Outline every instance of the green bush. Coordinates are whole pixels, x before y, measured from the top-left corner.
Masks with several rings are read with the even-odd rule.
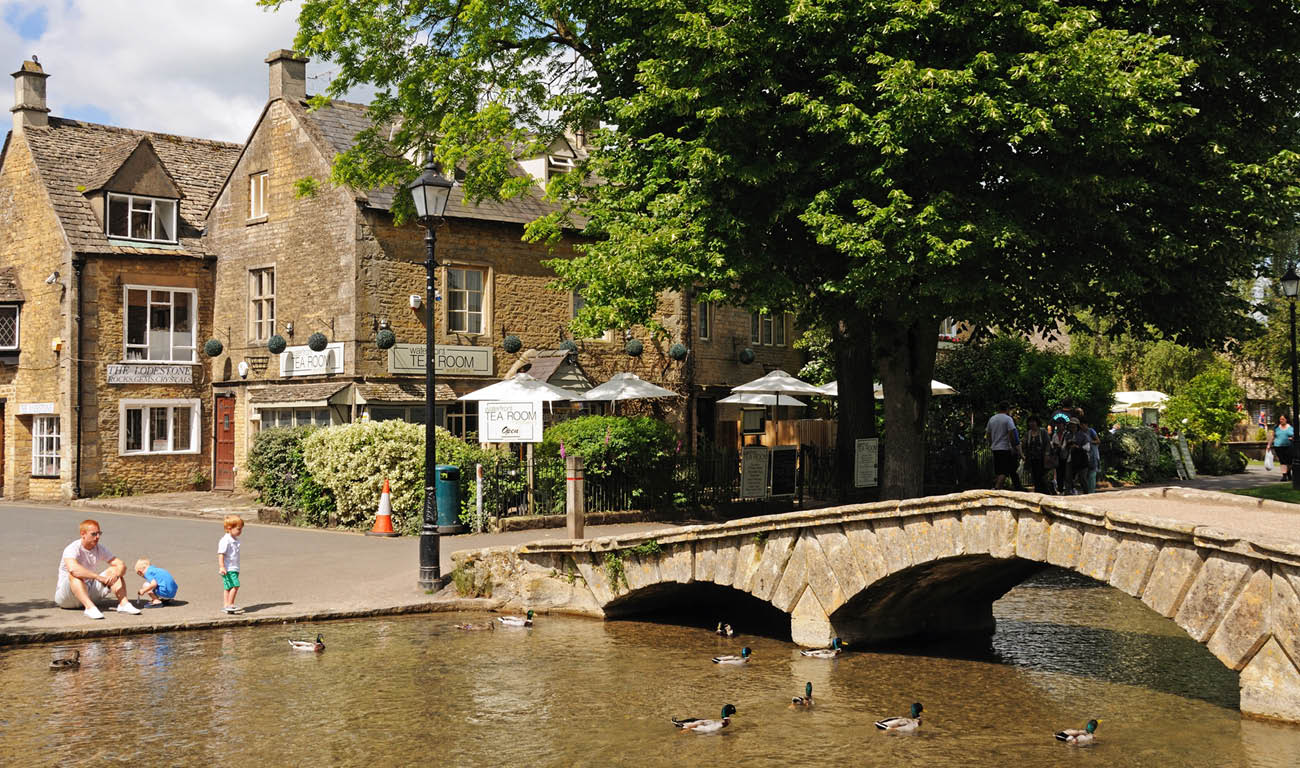
[[[567,454],[581,456],[584,460],[586,480],[625,486],[629,492],[631,509],[669,509],[679,502],[694,497],[687,489],[682,488],[675,472],[680,437],[669,424],[647,417],[622,417],[586,416],[562,422],[549,428],[534,455],[538,457],[537,484],[545,489],[552,500],[553,513],[563,513],[565,504],[564,467],[559,454],[561,442]]]
[[[336,501],[338,522],[342,527],[357,528],[369,527],[373,523],[385,477],[390,481],[393,530],[403,533],[416,533],[421,525],[424,490],[424,426],[393,420],[381,422],[366,421],[329,427],[310,432],[303,445],[303,461],[316,482],[333,493]]]
[[[1245,412],[1237,410],[1237,405],[1245,399],[1245,391],[1235,383],[1231,369],[1226,364],[1218,366],[1198,375],[1167,401],[1166,418],[1169,423],[1186,424],[1186,431],[1197,438],[1214,442],[1222,442],[1235,426],[1245,418]]]
[[[248,475],[244,485],[255,492],[262,503],[297,513],[305,517],[304,522],[314,525],[326,525],[334,507],[334,496],[314,481],[304,462],[304,443],[317,427],[306,426],[290,428],[271,428],[260,431],[255,437],[246,464]]]
[[[1224,475],[1244,472],[1249,461],[1245,454],[1220,443],[1206,440],[1190,445],[1194,465],[1198,473],[1210,475]]]
[[[1100,434],[1100,455],[1107,478],[1128,482],[1141,482],[1159,479],[1161,475],[1161,446],[1159,438],[1150,427],[1122,427],[1114,432],[1104,431]]]
[[[460,470],[459,488],[461,501],[459,519],[477,532],[484,531],[486,520],[477,519],[475,464],[480,464],[489,467],[502,463],[510,465],[515,462],[508,450],[485,448],[478,444],[468,443],[438,427],[435,446],[437,464],[457,466]],[[485,484],[484,515],[504,507],[503,498],[516,499],[526,486],[526,473],[521,471],[511,479],[506,472],[496,471],[496,482]]]

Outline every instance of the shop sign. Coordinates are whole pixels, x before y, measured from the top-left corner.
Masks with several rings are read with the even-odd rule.
[[[488,347],[449,345],[436,345],[435,350],[435,374],[453,376],[476,376],[489,377],[494,375],[493,367],[492,348]],[[389,372],[395,374],[413,374],[424,375],[426,371],[426,347],[422,344],[396,344],[389,349],[388,368]]]
[[[313,351],[307,345],[287,347],[280,355],[280,377],[286,377],[344,373],[344,345],[341,341],[327,345],[325,349],[319,352]]]
[[[124,364],[108,364],[107,369],[107,383],[112,384],[193,384],[193,365],[142,364],[126,363]]]
[[[542,439],[542,406],[540,402],[479,401],[479,417],[480,443],[539,443]]]

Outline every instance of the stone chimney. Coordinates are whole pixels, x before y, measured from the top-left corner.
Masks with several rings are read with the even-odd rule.
[[[12,74],[15,85],[15,96],[14,105],[11,109],[15,134],[22,133],[27,127],[47,127],[49,110],[46,105],[46,85],[45,81],[48,76],[37,61],[23,61],[20,69]]]
[[[265,60],[269,67],[269,99],[302,100],[306,98],[306,65],[309,60],[290,50],[280,49],[269,54]]]

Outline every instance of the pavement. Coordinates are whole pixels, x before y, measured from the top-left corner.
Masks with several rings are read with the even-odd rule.
[[[279,623],[438,610],[432,594],[418,588],[419,537],[379,538],[356,533],[257,523],[257,503],[247,497],[199,492],[183,492],[108,499],[81,499],[70,505],[0,501],[0,525],[7,534],[0,536],[0,645],[253,623]],[[103,544],[128,564],[127,591],[133,597],[142,580],[131,571],[137,558],[145,557],[173,574],[181,588],[171,606],[145,609],[139,617],[107,611],[105,620],[87,620],[80,610],[58,610],[52,600],[61,550],[77,537],[77,524],[86,517],[96,518],[104,532]],[[1205,494],[1195,498],[1178,498],[1177,517],[1203,524],[1276,531],[1279,526],[1296,529],[1300,513],[1272,501],[1258,511],[1246,508],[1254,500]],[[246,612],[232,617],[221,612],[222,590],[217,572],[216,544],[224,532],[220,520],[232,512],[246,520],[242,546],[242,586],[237,601]],[[567,538],[564,528],[440,537],[441,574],[450,575],[452,551]],[[1176,494],[1161,496],[1166,483],[1107,491],[1078,499],[1098,508],[1165,513]],[[1252,467],[1242,474],[1185,481],[1178,486],[1206,491],[1220,491],[1276,483],[1279,474]],[[610,536],[676,527],[668,522],[587,526],[588,537]]]

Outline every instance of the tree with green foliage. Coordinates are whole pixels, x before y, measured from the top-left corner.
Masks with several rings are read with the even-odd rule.
[[[583,286],[586,303],[576,323],[587,332],[655,321],[661,290],[695,288],[703,298],[759,309],[792,309],[830,333],[841,391],[868,392],[879,366],[888,431],[881,492],[886,498],[920,494],[924,422],[940,318],[1026,332],[1070,322],[1077,307],[1118,319],[1119,331],[1154,328],[1184,343],[1208,343],[1240,327],[1243,303],[1223,285],[1251,274],[1259,236],[1285,217],[1299,158],[1290,148],[1300,123],[1300,7],[1231,0],[1213,4],[1034,0],[732,2],[507,0],[491,3],[304,0],[295,47],[339,66],[327,96],[366,82],[377,88],[370,114],[377,126],[337,159],[332,180],[364,188],[404,182],[416,174],[402,152],[432,146],[443,167],[461,166],[470,198],[518,194],[532,182],[511,174],[513,154],[538,150],[562,127],[604,124],[588,162],[549,185],[562,210],[529,228],[534,239],[554,238],[581,213],[591,240],[573,260],[553,262],[565,287]],[[840,448],[874,431],[872,397],[840,400]]]
[[[1245,413],[1238,409],[1244,399],[1244,390],[1235,384],[1230,367],[1225,364],[1220,364],[1194,377],[1180,393],[1170,398],[1166,405],[1166,420],[1176,425],[1180,424],[1195,437],[1212,442],[1222,442],[1235,426],[1245,418]]]

